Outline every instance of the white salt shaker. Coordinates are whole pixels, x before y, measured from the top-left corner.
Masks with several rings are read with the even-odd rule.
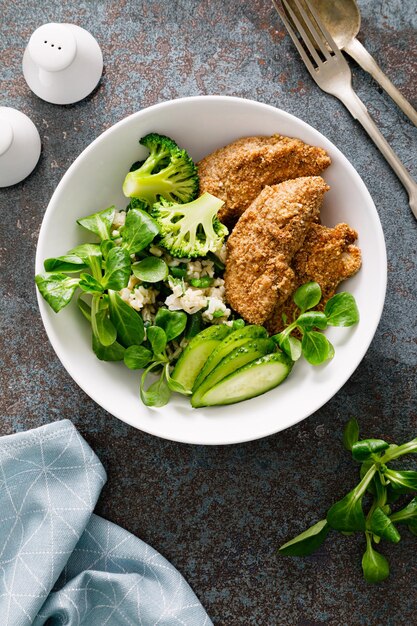
[[[31,90],[40,98],[50,103],[63,105],[77,102],[88,96],[97,86],[103,71],[103,59],[100,47],[94,37],[86,30],[76,25],[64,23],[50,23],[41,26],[33,33],[26,48],[23,59],[23,73],[26,81]]]
[[[35,167],[39,159],[41,148],[41,143],[39,134],[33,122],[23,113],[13,108],[0,106],[0,188],[11,186],[21,181],[29,175]]]

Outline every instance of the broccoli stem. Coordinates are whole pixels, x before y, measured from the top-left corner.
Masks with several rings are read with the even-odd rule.
[[[180,192],[177,188],[177,183],[182,181],[184,177],[182,173],[177,171],[175,164],[170,164],[155,174],[144,175],[142,169],[131,172],[127,175],[123,187],[123,192],[128,197],[137,197],[151,205],[153,204],[155,197],[160,195],[165,198],[174,201],[178,199],[186,199],[186,195]],[[191,192],[193,184],[190,181],[189,187]]]
[[[133,170],[136,172],[146,173],[150,173],[158,164],[161,160],[169,156],[168,150],[161,150],[158,152],[151,152],[143,164],[138,170]]]

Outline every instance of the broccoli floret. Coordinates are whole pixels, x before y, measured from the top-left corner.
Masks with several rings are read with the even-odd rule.
[[[141,139],[140,143],[149,149],[150,153],[147,159],[136,169],[128,173],[123,184],[123,192],[127,197],[136,198],[144,202],[150,208],[162,198],[173,203],[179,202],[184,203],[192,201],[198,194],[199,181],[196,166],[185,150],[181,149],[171,138],[155,133],[150,133]]]
[[[148,204],[137,198],[131,198],[129,203],[124,210],[128,211],[132,209],[138,209],[146,211],[148,210]]]
[[[217,219],[217,213],[225,202],[206,192],[195,200],[185,204],[172,203],[164,200],[154,205],[151,214],[159,225],[161,234],[160,245],[169,251],[175,257],[191,257],[206,256],[209,251],[215,251],[222,245],[224,237],[228,234],[228,229]]]

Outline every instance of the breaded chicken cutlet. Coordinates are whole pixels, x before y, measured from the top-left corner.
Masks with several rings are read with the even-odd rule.
[[[312,224],[319,221],[320,208],[324,194],[328,187],[322,177],[302,177],[275,185],[265,187],[240,218],[229,238],[227,244],[228,255],[226,265],[225,280],[226,298],[229,303],[246,321],[256,324],[263,324],[270,319],[276,309],[287,300],[297,286],[297,277],[291,266],[292,259],[301,248]]]
[[[312,224],[301,248],[294,256],[291,266],[296,276],[296,288],[310,281],[315,281],[320,285],[322,292],[322,299],[318,308],[323,309],[327,301],[334,295],[339,284],[354,275],[361,268],[361,251],[354,243],[357,238],[357,232],[344,223],[331,228],[318,224]],[[282,317],[284,313],[290,321],[296,309],[291,295],[286,302],[278,305],[265,325],[269,331],[274,334],[280,332],[284,327]]]
[[[204,158],[198,164],[198,172],[200,180],[200,193],[209,192],[225,202],[218,215],[219,219],[228,226],[233,226],[242,214],[259,194],[265,186],[275,185],[289,179],[320,175],[331,162],[330,158],[322,148],[311,146],[295,138],[285,137],[277,134],[270,137],[266,136],[245,137],[215,151]]]
[[[298,287],[310,281],[318,282],[322,290],[321,308],[333,296],[340,282],[354,275],[361,268],[361,251],[354,244],[358,234],[346,224],[339,224],[332,229],[320,224],[320,209],[324,194],[329,188],[321,177],[303,177],[265,188],[238,221],[227,243],[228,253],[225,276],[226,300],[247,322],[265,325],[271,334],[279,333],[284,328],[283,313],[291,320],[296,308],[291,296]]]

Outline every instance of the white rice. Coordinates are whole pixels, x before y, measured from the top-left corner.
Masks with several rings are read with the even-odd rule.
[[[171,310],[184,310],[186,313],[193,314],[203,309],[207,306],[207,299],[204,295],[203,290],[191,287],[186,288],[184,293],[180,285],[175,285],[172,295],[168,296],[165,301],[166,306]]]
[[[226,322],[232,312],[226,305],[224,281],[222,278],[214,278],[215,269],[213,261],[206,259],[196,259],[176,258],[157,245],[151,245],[149,249],[150,254],[163,259],[169,267],[176,267],[180,266],[186,270],[186,277],[182,279],[169,276],[167,281],[172,293],[164,300],[163,304],[173,311],[184,311],[191,315],[199,311],[203,312],[202,317],[207,323],[217,324]],[[144,320],[153,322],[158,306],[157,299],[160,293],[152,287],[143,287],[140,280],[132,274],[127,287],[120,292],[121,297],[132,306],[135,310],[140,311]],[[200,279],[205,277],[213,278],[212,284],[208,288],[194,287],[188,282],[193,279]],[[226,247],[224,244],[215,254],[224,262],[226,256]],[[126,213],[120,211],[117,225],[125,219]],[[121,212],[125,216],[120,216]]]
[[[126,218],[126,212],[124,211],[118,211],[120,212],[115,212],[114,218],[113,219],[112,228],[118,231],[122,226],[124,226]]]
[[[159,293],[156,289],[150,288],[146,288],[141,285],[130,288],[128,287],[121,290],[119,294],[124,301],[128,303],[131,307],[137,311],[141,311],[146,305],[155,305],[156,299]],[[147,311],[151,314],[151,309]]]
[[[211,278],[214,276],[214,263],[210,260],[190,260],[187,266],[187,279],[198,279],[207,276]]]
[[[208,297],[207,300],[207,309],[203,312],[202,317],[205,321],[213,321],[213,319],[220,319],[224,322],[224,318],[228,318],[231,312],[230,309],[228,309],[223,301],[216,297]],[[222,316],[218,315],[214,318],[214,313],[218,313],[221,312]]]
[[[227,253],[227,249],[226,244],[223,243],[221,247],[213,253],[219,258],[219,259],[222,263],[226,263]]]
[[[166,306],[171,310],[183,310],[188,313],[192,314],[203,310],[203,319],[210,322],[214,319],[227,319],[230,315],[231,311],[226,307],[225,300],[225,295],[224,280],[220,278],[216,278],[211,287],[204,289],[193,287],[184,281],[174,283],[171,279],[169,283],[173,293],[165,299]],[[217,311],[222,312],[222,316],[214,317],[213,314]]]

